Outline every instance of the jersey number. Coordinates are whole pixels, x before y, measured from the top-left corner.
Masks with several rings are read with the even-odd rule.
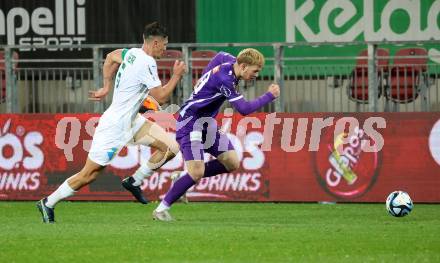
[[[211,71],[209,71],[206,73],[199,79],[194,87],[194,94],[197,94],[203,87],[208,81],[211,74]]]
[[[115,82],[116,84],[116,90],[119,86],[119,82],[120,83],[121,76],[126,67],[126,63],[124,61],[119,68],[117,73]],[[137,57],[133,55],[129,55],[129,57],[127,59],[127,63],[132,64],[133,64],[136,58]]]

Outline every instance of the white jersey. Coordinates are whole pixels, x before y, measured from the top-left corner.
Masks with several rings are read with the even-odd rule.
[[[109,108],[106,110],[101,118],[108,119],[113,122],[116,121],[133,122],[139,110],[141,104],[148,95],[148,90],[160,86],[161,82],[158,75],[156,62],[153,57],[149,56],[141,48],[133,48],[128,50],[124,48],[122,55],[122,62],[116,75],[112,102]]]
[[[124,48],[122,56],[123,60],[118,70],[115,81],[113,98],[112,103],[108,109],[102,115],[96,128],[89,154],[89,158],[96,163],[104,166],[108,164],[112,159],[125,145],[131,141],[136,133],[146,121],[138,112],[141,104],[148,94],[149,89],[160,86],[161,82],[158,77],[156,61],[141,49],[137,48],[133,48],[128,50]]]

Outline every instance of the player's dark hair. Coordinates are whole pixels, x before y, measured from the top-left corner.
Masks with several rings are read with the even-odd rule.
[[[151,37],[157,36],[165,38],[169,37],[166,31],[166,28],[162,26],[159,22],[153,22],[149,24],[148,24],[144,27],[143,36],[143,37],[145,40]]]

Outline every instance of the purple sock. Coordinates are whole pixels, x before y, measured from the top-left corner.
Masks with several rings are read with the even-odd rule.
[[[196,183],[194,181],[188,173],[187,173],[181,177],[173,184],[171,188],[167,193],[164,199],[164,200],[168,206],[170,206],[176,201],[190,188]]]
[[[182,196],[188,189],[192,187],[195,183],[191,176],[187,173],[186,173],[178,179],[172,186],[165,196],[164,200],[169,207]],[[224,165],[220,163],[217,159],[215,159],[205,163],[205,168],[204,177],[209,177],[228,172]]]
[[[221,163],[216,159],[215,159],[205,163],[205,170],[203,178],[204,177],[209,177],[224,173],[227,173],[228,171],[222,163]]]

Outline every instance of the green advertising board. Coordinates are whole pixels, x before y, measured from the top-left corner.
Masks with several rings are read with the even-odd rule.
[[[440,40],[440,0],[271,0],[224,0],[220,1],[206,0],[198,0],[197,5],[197,42],[202,43],[237,42],[287,42],[292,43],[315,42],[330,42],[347,43],[343,45],[295,46],[285,49],[285,57],[351,57],[347,60],[339,60],[339,63],[352,63],[361,50],[365,49],[367,45],[350,45],[355,42],[373,41],[377,42],[388,41],[425,41]],[[431,63],[440,63],[440,44],[416,44],[422,46],[427,50]],[[316,60],[306,61],[302,60],[294,63],[301,64],[335,64],[334,60]],[[392,57],[397,50],[407,46],[415,46],[415,44],[407,45],[378,45],[389,50]],[[268,56],[273,56],[272,48],[259,48]],[[228,51],[236,54],[238,49],[229,47]]]

